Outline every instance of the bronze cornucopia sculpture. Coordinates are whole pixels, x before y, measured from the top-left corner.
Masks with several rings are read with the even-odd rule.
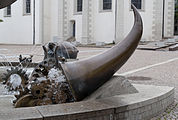
[[[118,44],[109,50],[101,54],[84,60],[62,64],[61,65],[63,71],[66,77],[66,78],[70,85],[74,96],[77,101],[79,101],[83,99],[89,95],[106,82],[113,76],[115,72],[119,70],[122,66],[129,58],[135,50],[142,36],[143,28],[142,20],[140,15],[136,8],[132,4],[132,8],[134,12],[135,20],[134,25],[132,29],[126,38]]]
[[[70,102],[76,101],[80,101],[87,97],[95,91],[105,83],[110,80],[113,75],[120,69],[133,53],[137,47],[140,40],[142,36],[143,29],[143,25],[141,17],[139,13],[136,8],[132,4],[132,8],[134,12],[134,17],[135,19],[133,27],[130,32],[125,39],[107,51],[99,55],[86,59],[77,61],[69,62],[59,62],[58,60],[57,51],[58,47],[54,48],[54,54],[51,58],[47,59],[45,58],[43,62],[39,63],[39,64],[35,69],[29,79],[28,84],[24,86],[24,91],[22,90],[20,91],[20,95],[16,95],[17,100],[14,102],[16,107],[27,107],[39,105],[54,104]],[[57,75],[59,79],[53,78]]]

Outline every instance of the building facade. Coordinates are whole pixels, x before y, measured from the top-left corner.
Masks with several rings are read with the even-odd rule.
[[[0,18],[4,21],[0,23],[0,44],[41,44],[46,43],[50,41],[63,41],[69,39],[67,38],[75,37],[77,41],[83,44],[88,44],[100,42],[109,43],[118,42],[124,39],[124,38],[128,33],[133,25],[134,18],[133,13],[131,7],[132,2],[138,9],[143,19],[144,28],[142,40],[145,41],[157,41],[174,36],[174,5],[175,0],[18,0],[17,2],[10,6],[0,11]]]

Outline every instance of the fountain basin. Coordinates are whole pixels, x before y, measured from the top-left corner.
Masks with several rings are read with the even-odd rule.
[[[105,96],[104,98],[96,99],[89,99],[85,101],[78,102],[65,104],[52,105],[32,107],[28,108],[13,108],[11,101],[12,101],[13,97],[14,96],[0,96],[0,119],[31,119],[62,120],[81,120],[97,119],[106,120],[123,119],[121,120],[130,119],[134,120],[143,119],[149,120],[149,119],[163,112],[168,106],[174,102],[174,89],[173,87],[161,86],[145,85],[137,84],[133,84],[133,87],[139,92],[131,93],[125,93],[108,97]],[[93,96],[96,96],[96,92],[95,95]]]

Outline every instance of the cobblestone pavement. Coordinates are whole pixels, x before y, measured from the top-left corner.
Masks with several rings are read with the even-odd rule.
[[[176,97],[174,103],[167,108],[164,112],[164,113],[161,114],[151,119],[152,120],[178,120],[178,101]],[[137,81],[133,81],[131,80],[132,83],[141,84],[146,84],[151,85],[149,84],[156,85],[160,85],[162,84],[157,84],[153,81],[148,81],[150,82],[146,81],[148,82]],[[177,94],[176,92],[175,94]]]
[[[164,113],[156,117],[151,119],[152,120],[178,120],[178,102],[177,101],[175,102],[170,106],[168,107]]]
[[[35,56],[33,57],[33,61],[38,62],[42,60],[43,58],[43,50],[41,46],[32,46],[28,45],[30,46],[20,45],[0,45],[0,61],[18,61],[18,58],[20,54],[23,55],[27,56],[31,55]],[[87,57],[90,56],[95,55],[107,49],[101,48],[86,48],[80,47],[78,48],[80,52],[79,53],[78,58],[82,59]]]
[[[164,113],[152,119],[153,120],[178,120],[178,72],[177,74],[178,68],[178,51],[171,52],[169,51],[152,51],[136,50],[136,51],[133,55],[128,61],[117,73],[117,74],[125,76],[133,83],[144,84],[150,84],[162,86],[168,86],[175,87],[175,103],[170,106]],[[41,46],[29,46],[7,45],[0,45],[0,61],[18,61],[18,58],[19,54],[25,55],[29,55],[33,54],[34,56],[33,60],[34,62],[38,62],[42,60],[43,58],[43,51]],[[79,50],[80,51],[78,57],[79,59],[83,59],[100,53],[106,50],[108,50],[108,48],[86,48],[80,47]]]

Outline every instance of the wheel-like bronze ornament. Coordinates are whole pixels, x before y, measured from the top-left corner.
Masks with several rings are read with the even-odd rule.
[[[21,68],[17,67],[12,67],[6,71],[8,72],[6,73],[4,73],[4,77],[2,78],[3,80],[3,84],[5,84],[7,89],[10,91],[17,91],[19,89],[24,89],[25,87],[28,83],[28,74],[27,76],[26,71]]]

